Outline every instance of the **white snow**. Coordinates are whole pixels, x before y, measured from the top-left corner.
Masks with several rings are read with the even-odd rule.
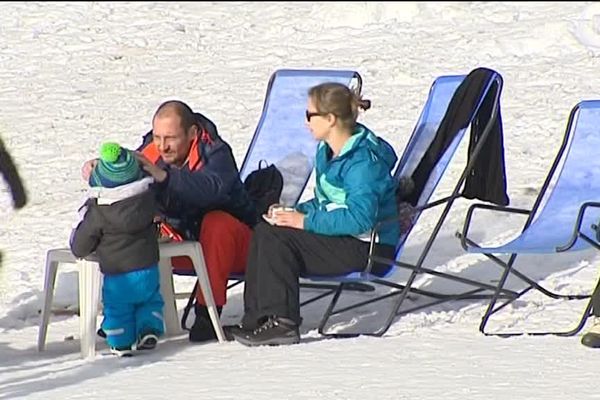
[[[323,339],[315,330],[326,303],[322,301],[303,309],[302,345],[250,349],[236,343],[191,345],[184,335],[163,341],[155,352],[124,360],[100,355],[91,361],[79,359],[78,317],[68,313],[77,309],[77,273],[74,267],[61,267],[56,289],[55,310],[49,329],[47,352],[38,354],[36,347],[46,250],[65,246],[87,185],[80,178],[81,163],[95,155],[101,141],[116,140],[127,146],[137,147],[156,107],[167,98],[178,98],[210,117],[233,148],[239,166],[258,122],[268,78],[278,68],[339,68],[357,70],[364,78],[363,94],[374,103],[361,120],[394,145],[400,155],[410,135],[434,79],[439,75],[464,74],[479,66],[496,69],[505,78],[502,100],[506,163],[511,207],[528,207],[532,205],[560,145],[570,109],[581,100],[600,97],[600,6],[596,3],[454,3],[384,3],[364,2],[342,3],[119,3],[115,2],[47,3],[2,3],[0,15],[0,136],[16,161],[31,198],[25,209],[13,211],[7,186],[0,182],[0,249],[4,255],[0,271],[0,399],[162,399],[166,398],[255,399],[490,399],[600,399],[596,376],[598,352],[582,347],[579,337],[522,337],[507,339],[485,336],[477,331],[486,301],[460,301],[417,311],[397,319],[383,338]],[[558,255],[520,257],[516,266],[559,293],[587,293],[598,280],[598,257],[592,250]],[[469,201],[459,201],[452,210],[426,262],[428,267],[489,281],[498,280],[501,270],[482,256],[464,253],[453,233],[462,227]],[[495,318],[494,328],[560,329],[572,326],[580,316],[586,301],[556,301],[531,292]],[[522,218],[497,216],[474,221],[473,236],[489,244],[501,244],[520,232]],[[414,263],[440,213],[425,212],[405,245],[404,260]],[[353,312],[344,320],[336,319],[336,330],[358,324],[375,330],[384,319],[389,303]],[[466,140],[433,197],[448,195],[465,164]],[[223,317],[225,324],[239,321],[243,308],[242,287],[232,289]],[[424,275],[417,280],[419,286],[451,292],[462,286]],[[190,290],[193,279],[176,277],[178,291]],[[523,288],[522,282],[511,279],[511,288]],[[395,278],[401,283],[408,273],[400,271]]]

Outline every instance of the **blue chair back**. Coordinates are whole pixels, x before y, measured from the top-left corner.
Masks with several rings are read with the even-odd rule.
[[[465,75],[439,76],[433,83],[426,103],[396,169],[394,176],[398,179],[402,176],[411,176],[433,141],[451,100],[457,88],[464,79]],[[464,128],[456,136],[434,168],[419,198],[417,207],[425,205],[431,197],[459,144],[464,134]],[[399,242],[399,247],[403,245],[411,230],[402,235]],[[419,217],[420,213],[415,216],[415,220]]]
[[[565,133],[565,149],[557,158],[560,168],[555,169],[549,189],[541,193],[542,198],[538,199],[539,204],[531,223],[517,238],[499,247],[470,247],[468,251],[475,253],[553,253],[560,247],[569,243],[574,231],[581,206],[587,202],[600,202],[600,158],[597,151],[600,147],[600,100],[580,102],[574,109]],[[580,231],[591,238],[595,238],[596,233],[591,226],[600,222],[600,209],[591,206],[584,212]],[[589,248],[591,244],[578,237],[576,241],[568,250],[573,251]]]
[[[255,132],[240,170],[240,176],[243,182],[250,173],[258,168],[261,160],[265,160],[268,164],[275,164],[282,173],[284,180],[284,185],[280,203],[293,207],[299,200],[312,172],[318,142],[313,138],[305,123],[305,112],[307,105],[309,88],[325,82],[337,82],[349,86],[358,85],[358,91],[363,83],[360,76],[356,71],[342,70],[296,70],[284,69],[275,71],[269,82],[262,113]]]

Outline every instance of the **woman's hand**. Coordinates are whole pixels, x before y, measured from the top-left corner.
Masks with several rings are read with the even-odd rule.
[[[267,218],[273,218],[273,211],[274,209],[282,207],[282,205],[278,203],[273,203],[275,204],[271,204],[268,209],[267,214],[266,213]]]
[[[274,213],[272,218],[277,226],[292,227],[290,228],[303,229],[304,227],[304,221],[305,215],[299,212],[295,211],[279,211]]]

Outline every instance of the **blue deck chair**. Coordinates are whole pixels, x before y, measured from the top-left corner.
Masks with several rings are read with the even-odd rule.
[[[281,203],[293,207],[300,198],[312,171],[315,154],[318,142],[312,136],[305,125],[305,114],[309,88],[325,82],[337,82],[352,87],[360,93],[362,86],[362,79],[358,72],[346,70],[293,70],[285,69],[276,71],[270,78],[261,116],[254,134],[240,169],[240,176],[243,182],[248,175],[259,167],[259,163],[263,160],[270,164],[275,164],[282,173],[284,181]]]
[[[492,297],[479,327],[480,331],[486,335],[511,336],[524,334],[537,335],[554,334],[564,336],[575,335],[583,328],[592,308],[592,301],[590,300],[578,325],[573,330],[558,332],[516,332],[490,333],[485,330],[486,325],[491,316],[524,294],[534,289],[554,299],[585,299],[591,295],[565,295],[551,292],[526,275],[513,267],[518,254],[549,254],[593,248],[600,250],[600,246],[596,238],[595,226],[600,219],[600,159],[595,151],[589,151],[600,147],[600,101],[583,101],[575,106],[570,113],[563,141],[537,198],[531,210],[492,206],[483,204],[474,204],[468,210],[462,232],[456,233],[464,249],[471,253],[482,253],[504,269],[495,294],[502,290],[509,276],[517,277],[528,285],[514,298],[510,298],[495,308],[498,299],[496,295]],[[497,247],[483,247],[467,237],[474,211],[478,209],[491,210],[528,216],[520,235],[511,241]],[[508,261],[503,261],[495,255],[510,254]]]
[[[279,70],[274,73],[270,80],[261,118],[240,169],[240,176],[243,181],[253,171],[257,169],[263,160],[270,164],[275,164],[283,175],[284,184],[280,202],[287,206],[296,206],[308,182],[314,166],[314,159],[318,142],[313,139],[305,124],[305,112],[310,88],[324,82],[336,82],[344,84],[360,93],[362,88],[362,79],[358,72],[346,70]],[[332,293],[337,287],[333,285],[305,283],[300,284],[303,288],[325,289],[325,292],[302,302],[302,307]],[[231,288],[244,281],[244,275],[232,275],[229,279],[234,282],[227,287]],[[349,290],[372,291],[373,287],[366,285],[354,285]]]
[[[469,124],[458,131],[456,135],[431,172],[420,194],[417,204],[417,212],[413,219],[413,227],[423,210],[438,206],[446,205],[415,265],[399,261],[402,253],[402,249],[411,230],[402,235],[398,243],[394,260],[385,259],[371,254],[368,265],[363,270],[342,276],[306,276],[309,280],[338,282],[338,287],[319,324],[318,332],[324,336],[349,337],[361,334],[376,336],[381,336],[388,330],[396,316],[434,305],[453,300],[488,298],[496,288],[481,282],[432,270],[422,266],[455,200],[463,196],[460,190],[474,164],[481,148],[490,131],[497,114],[502,86],[502,78],[495,70],[485,85],[470,115]],[[394,174],[396,178],[403,176],[411,176],[435,137],[455,92],[466,76],[443,76],[436,79],[431,87],[427,101]],[[429,201],[461,141],[467,128],[475,118],[485,98],[493,102],[493,111],[482,135],[475,146],[469,149],[469,160],[451,195],[433,202]],[[384,326],[376,332],[338,333],[326,333],[325,327],[330,317],[369,304],[389,298],[397,296]],[[349,282],[368,282],[392,288],[390,293],[334,310],[340,296]],[[420,273],[425,273],[474,286],[475,289],[456,294],[442,294],[411,287],[416,277]],[[412,308],[399,311],[409,292],[433,298],[432,302]],[[388,280],[399,267],[413,270],[405,284],[400,284]],[[372,263],[381,263],[388,266],[387,272],[379,275],[371,273]],[[513,297],[514,293],[504,290],[499,295]],[[371,238],[371,253],[373,249],[373,241],[377,227]],[[487,291],[487,296],[481,293]]]
[[[304,122],[309,88],[325,82],[336,82],[345,84],[360,93],[362,86],[362,78],[358,72],[349,70],[302,70],[282,69],[274,72],[270,78],[267,88],[261,116],[240,169],[240,176],[243,182],[251,172],[257,169],[263,160],[268,164],[275,164],[283,175],[284,183],[281,199],[282,204],[294,206],[299,200],[312,172],[314,159],[318,142],[313,139]],[[185,322],[192,305],[197,286],[197,282],[182,316],[182,328],[186,329]],[[173,269],[175,275],[195,276],[195,271],[187,269]],[[228,288],[243,282],[244,275],[231,275],[230,280],[234,282]],[[331,290],[331,285],[322,285],[306,284],[305,287]],[[373,289],[365,286],[356,286],[361,290]]]

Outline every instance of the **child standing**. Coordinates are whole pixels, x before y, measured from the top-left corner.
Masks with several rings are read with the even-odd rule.
[[[159,272],[158,267],[159,253],[156,227],[153,221],[157,211],[155,197],[150,187],[153,182],[152,177],[145,177],[133,153],[115,143],[106,143],[101,146],[100,157],[89,178],[89,196],[81,211],[83,218],[73,232],[70,241],[71,252],[77,257],[83,258],[95,252],[99,259],[100,269],[104,276],[102,294],[104,317],[101,328],[112,352],[120,356],[131,355],[133,349],[151,349],[156,346],[158,339],[164,332],[162,312],[164,302],[159,290]]]

